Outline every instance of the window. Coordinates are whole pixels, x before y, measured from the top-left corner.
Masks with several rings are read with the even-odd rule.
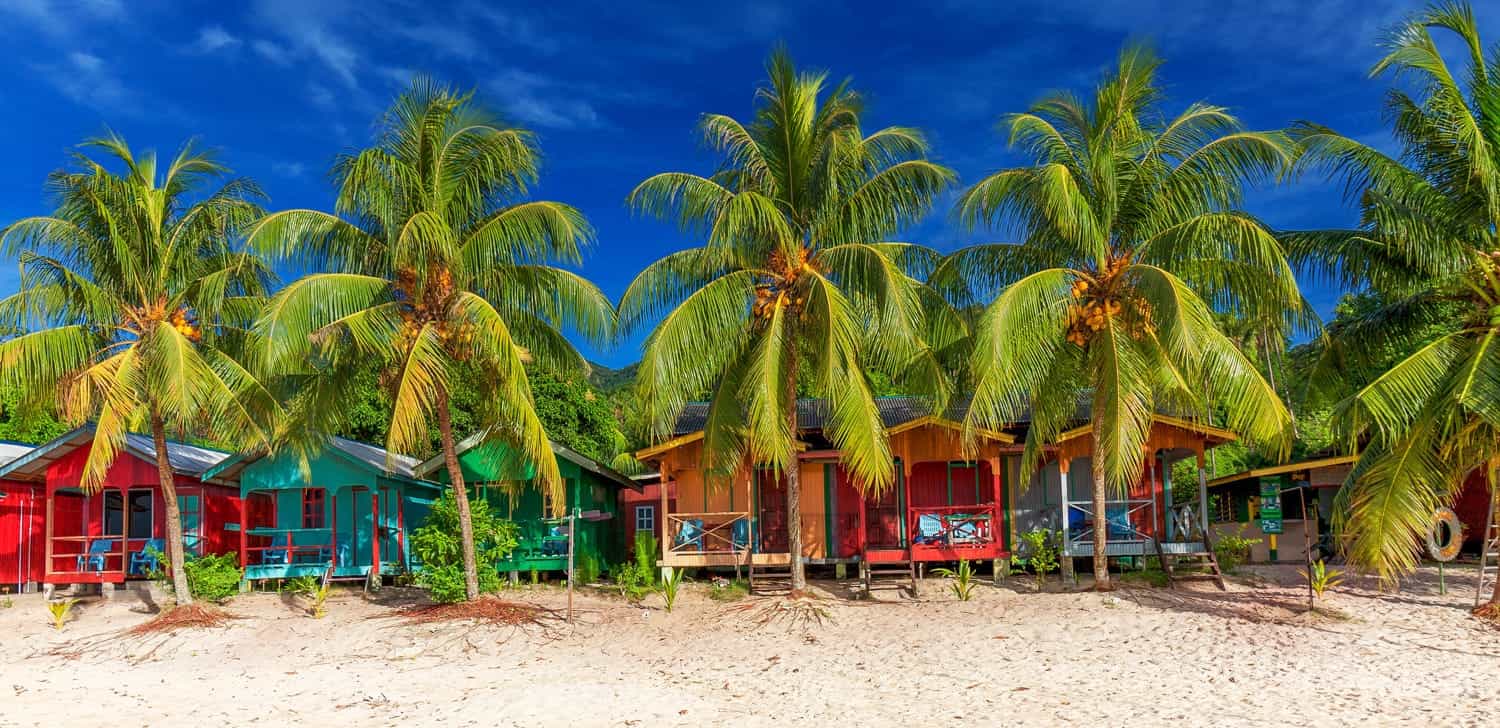
[[[126,537],[130,539],[148,539],[153,537],[154,513],[154,500],[152,490],[130,490],[127,495],[128,509],[128,515]]]
[[[123,494],[117,490],[109,489],[102,492],[102,535],[108,537],[118,537],[124,534],[124,517]]]
[[[655,532],[655,515],[654,506],[648,505],[639,505],[635,507],[635,530],[638,532]]]
[[[201,496],[197,495],[178,495],[178,502],[179,514],[183,532],[184,546],[186,552],[202,555],[203,545],[201,529],[202,521]]]
[[[302,529],[320,529],[325,527],[325,488],[307,488],[302,490]]]

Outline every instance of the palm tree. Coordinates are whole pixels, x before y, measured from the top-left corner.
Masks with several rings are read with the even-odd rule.
[[[56,400],[63,418],[73,424],[98,421],[80,483],[85,492],[96,492],[130,431],[150,429],[166,513],[167,549],[176,599],[182,605],[193,600],[185,575],[182,527],[167,446],[167,431],[211,434],[219,442],[262,445],[270,439],[264,422],[273,421],[277,404],[233,354],[252,338],[247,329],[271,276],[261,260],[231,246],[244,227],[260,215],[258,189],[247,179],[231,179],[213,188],[229,171],[212,157],[187,143],[163,171],[153,153],[136,156],[122,138],[113,134],[87,141],[75,156],[77,170],[55,172],[48,181],[58,205],[53,215],[22,219],[5,228],[0,244],[7,254],[20,254],[21,291],[0,302],[5,324],[22,332],[0,344],[0,377],[39,400]],[[85,152],[97,150],[103,158],[97,161]]]
[[[596,340],[606,340],[615,324],[612,304],[593,284],[551,262],[578,263],[593,233],[580,211],[558,202],[526,200],[527,187],[536,181],[540,153],[530,132],[502,124],[463,94],[419,78],[380,119],[374,146],[338,158],[332,171],[339,187],[334,214],[304,209],[277,212],[254,226],[251,244],[272,256],[319,272],[294,281],[274,297],[256,327],[264,335],[266,359],[274,371],[306,373],[310,362],[318,375],[310,380],[334,391],[305,399],[314,415],[331,411],[348,369],[373,363],[382,367],[394,397],[386,450],[412,453],[426,444],[429,418],[435,418],[461,524],[467,598],[479,597],[469,501],[456,453],[449,385],[458,376],[477,376],[491,392],[477,416],[487,439],[505,443],[535,467],[538,483],[563,504],[563,483],[544,428],[537,415],[524,365],[531,363],[567,376],[586,374],[589,365],[562,334],[568,328]]]
[[[1255,320],[1302,310],[1296,283],[1276,239],[1262,224],[1237,208],[1245,184],[1274,177],[1290,157],[1283,135],[1244,130],[1223,108],[1196,103],[1165,123],[1159,119],[1158,58],[1142,47],[1127,47],[1088,103],[1065,91],[1047,96],[1028,111],[1005,118],[1012,143],[1034,160],[1032,164],[996,172],[967,190],[957,203],[956,214],[965,225],[1000,224],[1019,233],[1021,243],[980,245],[956,252],[934,273],[933,282],[965,304],[1000,290],[979,318],[971,362],[975,393],[966,421],[970,427],[999,428],[1031,411],[1031,434],[1025,439],[1028,470],[1076,416],[1080,401],[1089,401],[1093,443],[1092,494],[1096,522],[1103,522],[1107,491],[1121,492],[1141,474],[1153,415],[1163,409],[1183,413],[1223,410],[1232,429],[1283,454],[1289,448],[1292,419],[1276,393],[1214,321],[1214,308]],[[1096,588],[1109,588],[1107,558],[1094,558]],[[1108,529],[1094,528],[1094,554],[1103,554]]]
[[[647,267],[629,286],[620,303],[621,329],[627,331],[665,313],[647,340],[637,379],[638,393],[655,437],[667,434],[687,400],[712,395],[703,448],[703,471],[721,483],[748,462],[766,465],[785,475],[793,590],[805,588],[800,532],[800,481],[796,465],[797,389],[829,400],[827,431],[857,481],[876,491],[893,483],[894,467],[865,367],[902,374],[920,391],[946,396],[937,350],[925,342],[953,334],[953,317],[923,313],[930,298],[903,267],[932,257],[930,251],[884,239],[929,212],[935,197],[955,180],[951,171],[926,159],[927,143],[915,129],[890,127],[865,135],[859,126],[864,102],[846,83],[827,89],[825,73],[798,72],[785,50],[777,50],[767,64],[769,83],[758,91],[756,113],[748,125],[726,115],[705,114],[700,127],[709,146],[722,157],[718,169],[708,176],[679,172],[660,173],[642,182],[628,198],[634,209],[677,223],[705,239],[704,245],[670,254]]]
[[[1323,343],[1323,372],[1331,374],[1385,357],[1397,346],[1411,353],[1342,400],[1334,414],[1348,448],[1364,448],[1341,493],[1335,521],[1349,562],[1392,580],[1416,566],[1418,540],[1429,528],[1434,508],[1451,504],[1468,472],[1483,466],[1492,490],[1500,457],[1500,245],[1496,231],[1500,209],[1500,58],[1486,58],[1470,7],[1446,2],[1411,17],[1389,37],[1386,56],[1372,69],[1373,77],[1389,72],[1408,83],[1387,93],[1386,110],[1402,152],[1394,157],[1309,122],[1293,132],[1306,149],[1305,165],[1344,180],[1362,215],[1359,229],[1298,232],[1284,236],[1295,261],[1349,287],[1370,286],[1387,302],[1329,332]],[[1453,36],[1466,53],[1464,81],[1455,79],[1432,31]],[[1499,584],[1491,600],[1500,605]]]

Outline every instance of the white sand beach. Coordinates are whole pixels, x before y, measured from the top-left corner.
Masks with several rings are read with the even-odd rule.
[[[669,615],[654,596],[643,609],[601,594],[580,595],[575,623],[518,629],[464,624],[410,625],[396,615],[421,593],[388,587],[372,597],[353,590],[335,593],[324,620],[310,619],[299,600],[272,594],[244,595],[226,607],[238,617],[229,627],[129,638],[122,631],[149,618],[145,605],[131,597],[83,604],[63,632],[53,632],[39,594],[18,596],[0,614],[0,725],[503,725],[527,726],[996,725],[1423,725],[1490,726],[1500,724],[1500,631],[1468,615],[1473,581],[1450,576],[1450,593],[1438,596],[1435,572],[1425,571],[1398,594],[1380,594],[1369,581],[1355,580],[1322,602],[1323,612],[1308,615],[1294,569],[1279,568],[1236,579],[1226,594],[1203,582],[1169,590],[1132,585],[1111,595],[1060,591],[1054,576],[1047,593],[1032,593],[1029,580],[1015,577],[1002,587],[982,586],[972,602],[957,602],[938,579],[927,579],[917,601],[887,589],[869,601],[850,599],[855,582],[819,582],[822,614],[782,611],[782,598],[756,597],[729,604],[712,601],[694,584]],[[565,592],[553,587],[511,590],[506,597],[560,609]]]

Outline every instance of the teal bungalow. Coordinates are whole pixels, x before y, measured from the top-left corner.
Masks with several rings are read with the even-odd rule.
[[[238,485],[241,496],[240,560],[247,581],[322,575],[332,561],[334,578],[352,580],[408,573],[414,568],[407,534],[422,524],[442,487],[415,477],[416,460],[367,444],[335,437],[318,456],[309,462],[306,474],[296,455],[243,454],[232,457],[205,474],[204,480]]]
[[[505,446],[495,443],[480,446],[478,435],[459,442],[456,448],[466,485],[489,505],[494,513],[516,523],[519,528],[519,544],[510,557],[496,564],[497,571],[510,572],[513,577],[520,572],[566,572],[568,551],[566,518],[551,517],[553,513],[576,514],[575,564],[591,558],[602,570],[621,561],[627,551],[623,535],[626,530],[619,515],[619,493],[624,488],[639,491],[641,486],[612,468],[555,442],[551,443],[565,484],[566,502],[564,509],[554,509],[551,497],[534,483],[534,468],[517,460]],[[449,478],[441,455],[419,465],[416,475],[447,483]]]

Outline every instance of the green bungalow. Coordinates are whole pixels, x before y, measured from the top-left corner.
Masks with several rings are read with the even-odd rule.
[[[370,579],[372,572],[383,576],[410,572],[414,568],[406,535],[423,522],[443,487],[416,477],[417,460],[371,445],[335,437],[304,471],[298,457],[288,454],[245,453],[229,458],[205,474],[204,480],[239,486],[241,497],[240,561],[247,581],[322,575],[332,560],[335,579]]]
[[[620,562],[626,552],[618,505],[620,489],[641,490],[630,478],[597,461],[552,441],[552,445],[566,488],[565,509],[554,509],[550,496],[533,484],[534,468],[516,459],[504,445],[493,443],[480,446],[477,434],[459,442],[456,447],[465,481],[499,515],[518,524],[520,542],[510,557],[496,564],[497,571],[509,572],[513,579],[521,572],[563,572],[567,570],[567,518],[548,517],[553,512],[576,515],[578,521],[575,548],[575,562],[591,559],[602,569]],[[447,483],[449,479],[441,454],[416,467],[416,476]]]

